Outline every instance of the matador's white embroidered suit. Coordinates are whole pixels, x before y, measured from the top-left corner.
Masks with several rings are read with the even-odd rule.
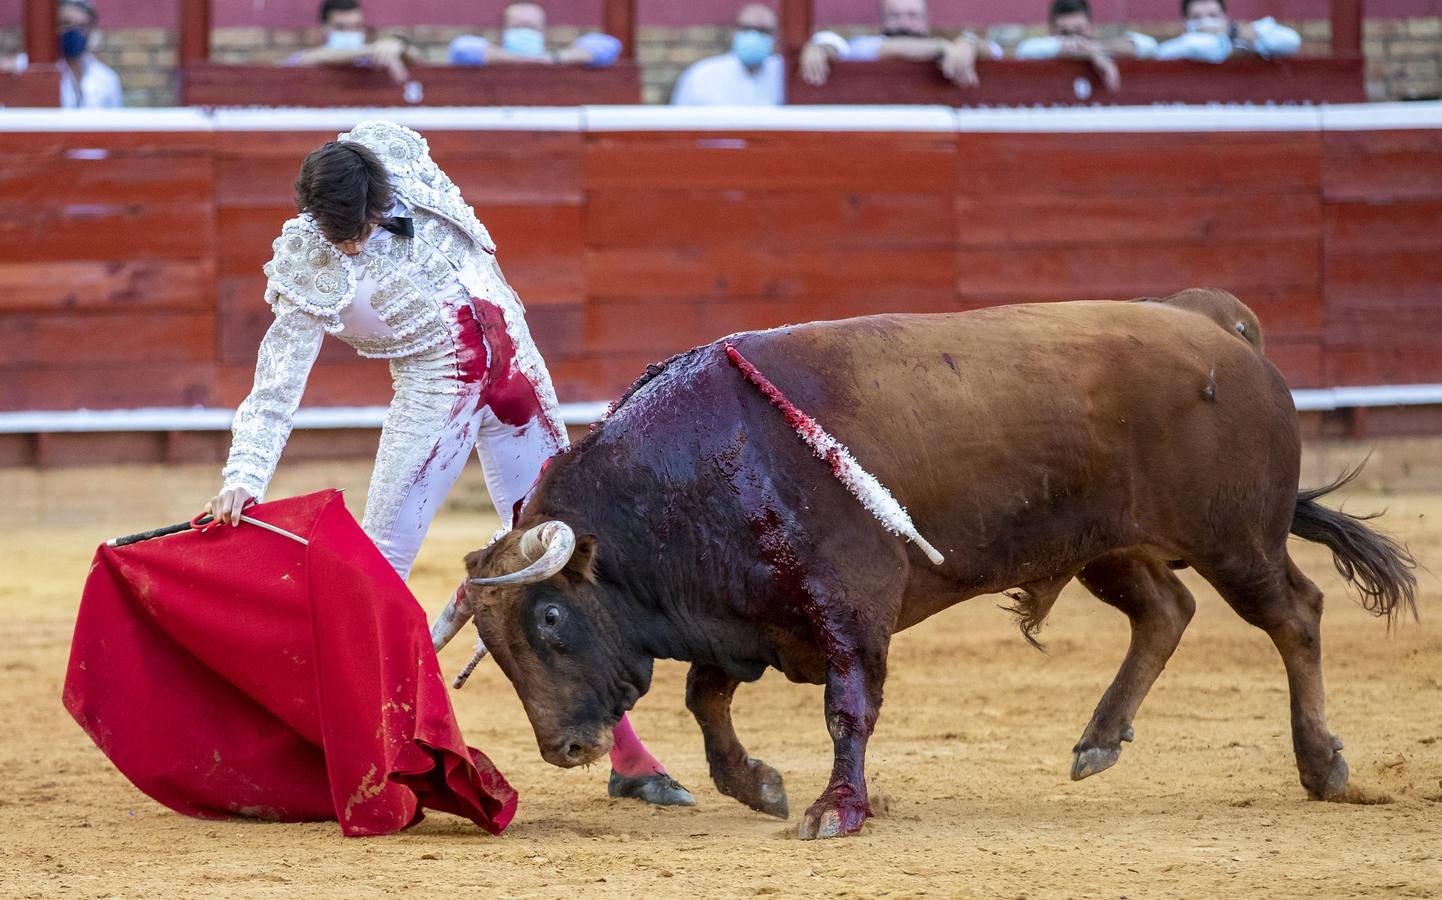
[[[533,483],[544,460],[568,445],[549,375],[528,331],[521,302],[501,275],[490,236],[447,176],[432,161],[425,138],[407,128],[387,122],[365,122],[338,139],[363,144],[377,155],[389,172],[396,203],[390,214],[413,218],[413,239],[376,229],[357,256],[347,256],[325,238],[308,214],[286,222],[264,269],[268,280],[265,298],[276,316],[259,349],[254,388],[235,413],[231,453],[223,471],[224,487],[240,486],[258,499],[263,496],[291,430],[292,420],[325,333],[336,335],[363,356],[390,360],[395,393],[385,420],[362,525],[403,578],[407,576],[431,520],[474,446],[481,460],[490,494],[504,525],[509,526],[514,507]]]

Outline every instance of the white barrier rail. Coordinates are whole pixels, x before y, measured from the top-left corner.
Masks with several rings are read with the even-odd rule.
[[[234,410],[198,407],[151,407],[134,409],[93,410],[85,409],[0,412],[0,434],[203,431],[229,431]],[[1442,405],[1442,384],[1359,386],[1319,389],[1299,389],[1291,392],[1298,411],[1311,412],[1363,407]],[[359,407],[315,407],[299,409],[293,422],[296,429],[379,429],[383,422],[386,406]],[[609,404],[602,401],[560,404],[560,414],[566,425],[588,425],[600,420]]]

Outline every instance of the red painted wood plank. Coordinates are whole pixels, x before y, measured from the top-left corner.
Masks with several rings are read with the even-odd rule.
[[[828,134],[818,141],[815,135],[647,135],[643,133],[592,137],[584,157],[587,190],[634,189],[640,182],[653,189],[768,190],[847,190],[881,193],[948,191],[955,174],[955,156],[951,135],[886,135]]]
[[[1322,342],[1319,338],[1307,339],[1275,339],[1269,336],[1266,342],[1266,356],[1282,373],[1289,387],[1295,389],[1316,388],[1324,386],[1324,351]]]
[[[1317,241],[1295,241],[1182,243],[1115,243],[1075,246],[963,249],[958,252],[958,294],[965,305],[994,302],[1128,297],[1167,294],[1189,286],[1218,286],[1244,297],[1257,288],[1317,290],[1320,286],[1321,258]]]
[[[1357,200],[1387,202],[1442,199],[1442,129],[1416,129],[1403,131],[1331,131],[1323,134],[1324,192],[1327,200]]]
[[[593,247],[650,247],[658,244],[697,246],[731,242],[782,245],[847,245],[869,247],[945,246],[951,242],[954,222],[950,199],[943,191],[903,194],[862,191],[736,190],[667,190],[603,189],[591,192],[586,213],[586,243]]]
[[[67,310],[79,315],[100,312],[126,311],[138,317],[161,309],[210,310],[214,303],[214,275],[210,261],[171,262],[140,259],[133,262],[87,262],[81,261],[14,263],[0,263],[0,315]]]
[[[212,405],[216,403],[214,366],[208,362],[169,362],[163,366],[128,358],[97,365],[89,361],[73,360],[63,364],[35,365],[5,371],[0,377],[0,410],[93,409],[126,408],[145,406],[175,406]]]
[[[371,406],[388,404],[393,396],[389,367],[384,360],[363,359],[351,354],[347,362],[317,365],[308,380],[301,406]],[[217,367],[217,385],[211,405],[234,408],[245,398],[253,386],[254,369],[252,365],[223,365]]]
[[[1152,241],[1183,242],[1314,239],[1321,227],[1322,205],[1316,193],[1283,193],[1268,196],[1264,204],[1240,199],[1233,195],[1177,193],[1108,193],[1086,197],[969,195],[955,198],[957,244],[961,247],[1010,247]]]
[[[56,157],[79,157],[101,154],[175,158],[210,154],[214,145],[212,131],[129,131],[107,130],[94,132],[78,131],[14,131],[5,133],[3,152],[7,154],[49,155]]]
[[[207,203],[113,203],[100,202],[63,207],[0,202],[0,243],[9,258],[37,261],[85,260],[128,261],[139,259],[193,260],[208,257],[213,249],[212,207]]]
[[[212,361],[215,351],[215,315],[211,312],[147,312],[139,315],[129,312],[97,312],[82,316],[67,312],[7,315],[4,319],[0,343],[8,349],[0,362],[0,369],[10,370],[39,365],[92,365],[102,363],[125,364],[143,360],[151,364],[202,363]]]
[[[958,136],[958,193],[1004,205],[1012,198],[1111,197],[1188,194],[1232,198],[1238,203],[1258,203],[1259,191],[1269,199],[1282,193],[1316,194],[1321,178],[1321,141],[1317,134],[1305,132],[1169,134],[1108,132],[1083,134],[964,133]]]
[[[210,203],[214,190],[213,161],[201,155],[168,156],[117,154],[99,159],[70,155],[0,153],[0,194],[3,204],[29,208],[103,204],[148,205],[158,203],[171,204],[181,202]]]
[[[595,354],[648,354],[661,358],[737,331],[774,327],[808,321],[837,319],[881,313],[921,313],[950,311],[954,308],[947,297],[894,296],[884,297],[816,298],[779,303],[756,297],[719,300],[679,300],[662,305],[645,299],[603,299],[587,306],[587,345]]]
[[[1330,202],[1326,205],[1324,239],[1327,253],[1362,253],[1413,249],[1430,251],[1442,255],[1442,197],[1433,200],[1372,202]],[[1442,167],[1442,152],[1438,153],[1438,165]],[[1439,281],[1442,281],[1442,266],[1439,266]]]
[[[699,248],[662,247],[651,250],[626,248],[589,250],[586,261],[588,294],[594,298],[640,297],[661,300],[706,297],[745,297],[813,299],[914,298],[920,307],[933,308],[938,299],[951,297],[955,269],[952,254],[942,250],[877,250],[866,252],[837,248],[805,248],[752,245],[721,245]]]
[[[1442,320],[1442,267],[1436,247],[1416,247],[1391,251],[1379,250],[1359,253],[1329,252],[1326,257],[1326,280],[1325,297],[1328,308],[1359,307],[1363,308],[1387,306],[1395,304],[1420,304],[1430,306],[1437,317]]]

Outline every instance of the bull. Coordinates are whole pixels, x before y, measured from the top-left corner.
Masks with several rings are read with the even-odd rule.
[[[789,815],[782,775],[746,752],[732,725],[730,706],[737,687],[774,667],[794,681],[825,685],[825,718],[835,751],[832,777],[799,826],[803,839],[856,833],[870,815],[863,758],[880,711],[891,635],[959,602],[983,594],[1010,592],[1022,631],[1032,641],[1065,584],[1074,579],[1131,620],[1131,646],[1074,749],[1073,780],[1110,768],[1133,735],[1133,719],[1192,618],[1195,600],[1173,570],[1192,566],[1244,620],[1265,631],[1283,659],[1291,697],[1292,741],[1301,783],[1313,799],[1353,800],[1346,762],[1325,718],[1320,636],[1321,592],[1288,557],[1288,534],[1322,543],[1371,611],[1389,617],[1415,606],[1414,562],[1403,545],[1316,501],[1346,481],[1299,493],[1299,426],[1289,389],[1265,355],[1258,318],[1226,291],[1194,290],[1161,299],[1023,305],[941,315],[885,315],[747,333],[686,352],[648,370],[590,435],[548,465],[510,533],[467,557],[469,610],[452,611],[447,638],[471,612],[481,637],[518,692],[545,760],[563,768],[585,764],[608,752],[612,725],[648,690],[654,658],[690,661],[685,702],[699,724],[712,779],[720,791],[765,814]],[[943,560],[885,530],[801,440],[784,414],[732,365],[743,355],[793,403],[846,442],[857,460],[894,493]]]

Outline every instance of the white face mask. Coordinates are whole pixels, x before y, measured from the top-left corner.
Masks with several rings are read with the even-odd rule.
[[[363,31],[353,30],[336,30],[329,33],[326,40],[325,48],[335,50],[357,50],[365,46],[365,35]]]
[[[1209,31],[1213,32],[1225,30],[1229,20],[1224,16],[1203,16],[1187,20],[1186,29],[1189,32]]]

